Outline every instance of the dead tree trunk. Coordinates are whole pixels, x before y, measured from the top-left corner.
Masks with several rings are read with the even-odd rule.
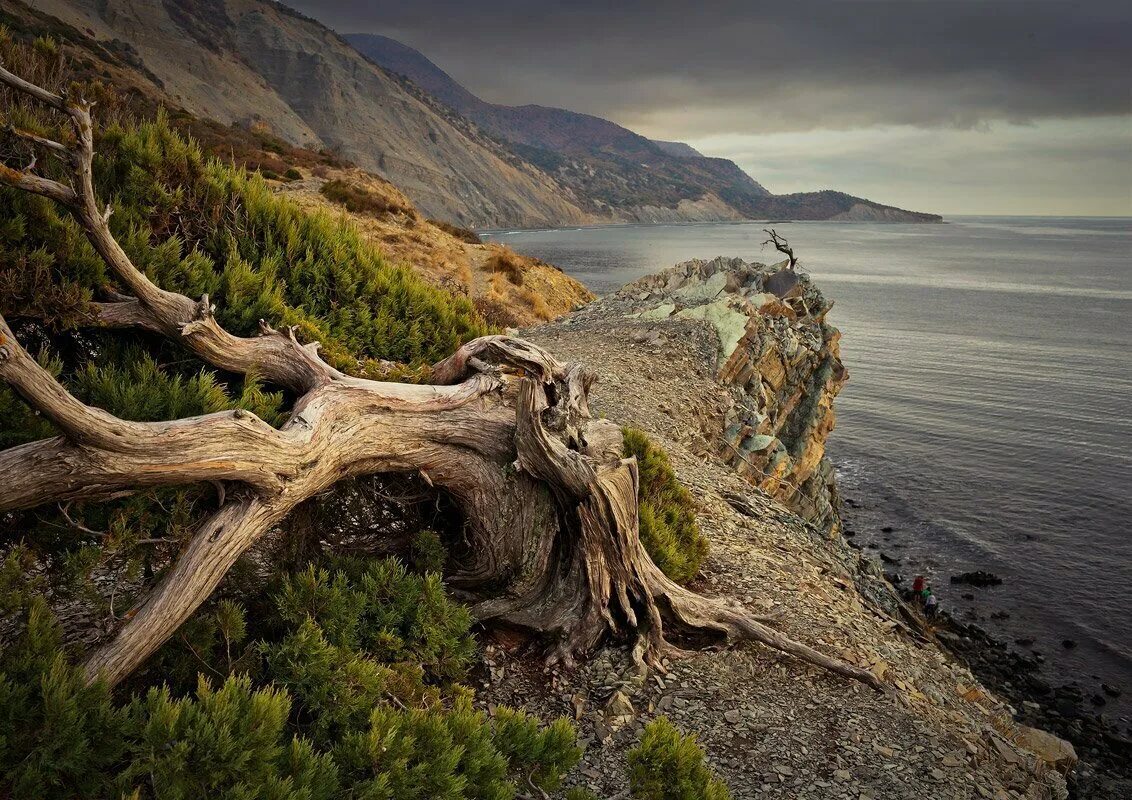
[[[25,138],[73,166],[71,185],[1,166],[2,182],[55,200],[69,210],[129,295],[95,304],[92,324],[117,328],[140,328],[174,338],[202,360],[224,371],[255,374],[300,395],[287,422],[277,430],[245,410],[152,424],[125,421],[78,401],[29,355],[0,318],[0,377],[60,429],[61,436],[0,451],[0,512],[77,499],[96,500],[148,488],[218,480],[232,487],[220,509],[203,523],[155,587],[129,613],[115,636],[89,656],[87,675],[118,682],[140,665],[207,599],[242,553],[302,502],[345,478],[367,474],[416,472],[457,500],[472,530],[468,561],[454,578],[467,588],[495,587],[473,610],[480,620],[501,620],[556,636],[552,657],[565,662],[598,646],[611,632],[636,637],[634,656],[653,665],[667,649],[665,623],[735,639],[754,639],[844,676],[881,688],[873,674],[814,651],[724,603],[696,595],[668,580],[652,562],[637,537],[637,464],[621,457],[621,435],[615,424],[591,418],[587,403],[594,376],[579,365],[563,364],[541,348],[511,337],[487,336],[470,342],[432,369],[433,386],[363,380],[343,374],[319,359],[316,343],[300,344],[294,336],[264,324],[255,338],[235,337],[217,325],[207,296],[198,301],[158,288],[135,266],[113,237],[91,182],[93,137],[88,103],[71,103],[0,68],[0,81],[68,116],[76,136],[73,148],[24,133]]]

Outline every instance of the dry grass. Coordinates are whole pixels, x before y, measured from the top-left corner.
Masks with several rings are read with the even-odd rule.
[[[494,254],[485,261],[482,268],[492,273],[492,281],[494,286],[496,275],[503,275],[508,281],[516,286],[522,286],[524,281],[524,258],[508,248],[499,247]]]
[[[473,298],[473,305],[487,323],[500,328],[519,327],[527,322],[526,320],[516,315],[512,305],[492,294]]]
[[[525,302],[529,305],[530,309],[540,320],[547,321],[558,316],[551,308],[544,297],[532,289],[527,288],[522,290],[522,296]]]
[[[416,216],[416,210],[385,193],[380,193],[367,186],[356,184],[340,179],[327,181],[319,191],[330,200],[344,206],[353,213],[374,215],[391,214],[404,214],[412,217]]]
[[[414,209],[410,200],[388,181],[356,168],[340,169],[321,164],[303,169],[310,176],[304,181],[280,185],[278,189],[306,208],[334,209],[334,213],[348,216],[364,237],[377,242],[390,260],[406,265],[436,285],[469,297],[485,320],[498,327],[523,327],[551,319],[593,298],[583,286],[549,264],[524,256],[496,243],[476,244],[459,234],[463,229],[424,218]],[[356,212],[330,199],[321,187],[337,181],[383,199],[387,205],[408,208],[408,214]]]
[[[429,218],[427,222],[464,243],[473,244],[483,244],[481,237],[472,230],[443,221]]]

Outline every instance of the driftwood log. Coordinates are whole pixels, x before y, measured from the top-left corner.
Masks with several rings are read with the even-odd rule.
[[[95,501],[156,487],[216,481],[227,487],[221,507],[201,524],[155,586],[146,593],[109,640],[93,651],[85,665],[88,678],[120,682],[156,651],[209,596],[244,552],[304,501],[349,477],[382,473],[416,473],[454,499],[469,526],[469,556],[452,580],[483,594],[472,612],[479,621],[499,620],[546,634],[553,640],[550,659],[568,663],[596,647],[612,633],[633,638],[635,659],[654,666],[672,647],[665,639],[665,625],[733,640],[756,640],[843,676],[882,688],[876,676],[788,638],[734,604],[699,596],[672,582],[655,566],[638,539],[637,468],[634,459],[623,459],[621,431],[611,423],[591,418],[586,400],[595,376],[581,365],[561,363],[545,350],[516,338],[492,335],[471,341],[432,369],[432,386],[355,379],[321,360],[317,346],[261,323],[260,336],[236,337],[217,324],[207,295],[198,301],[160,288],[135,266],[110,232],[108,207],[100,208],[92,180],[94,149],[90,104],[51,93],[0,68],[0,81],[68,117],[75,143],[65,144],[13,131],[71,168],[69,184],[36,175],[32,168],[0,167],[0,181],[52,199],[71,213],[124,290],[93,305],[91,325],[152,331],[177,341],[203,361],[227,372],[254,374],[298,396],[288,420],[277,430],[249,412],[239,410],[164,422],[128,422],[77,400],[24,350],[5,321],[0,318],[0,377],[57,427],[62,435],[0,451],[0,512],[78,500]]]

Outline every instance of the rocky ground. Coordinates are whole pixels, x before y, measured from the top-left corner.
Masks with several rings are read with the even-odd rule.
[[[592,395],[594,412],[642,429],[667,450],[680,477],[699,500],[701,525],[713,548],[693,588],[706,594],[730,596],[757,613],[781,612],[780,627],[787,634],[880,674],[893,691],[886,697],[755,644],[699,649],[669,664],[668,674],[638,674],[625,653],[615,648],[573,671],[545,671],[539,653],[520,640],[499,634],[485,645],[481,697],[483,703],[519,705],[547,716],[567,715],[577,720],[587,743],[585,758],[573,780],[608,798],[626,789],[625,754],[647,721],[662,713],[702,741],[711,764],[737,798],[1065,798],[1064,774],[1076,760],[1068,743],[1012,722],[1012,708],[983,688],[969,670],[910,627],[876,564],[752,486],[720,457],[718,443],[736,397],[717,377],[720,355],[718,330],[709,323],[667,316],[657,319],[630,318],[600,301],[590,308],[524,334],[564,358],[586,362],[602,376]]]

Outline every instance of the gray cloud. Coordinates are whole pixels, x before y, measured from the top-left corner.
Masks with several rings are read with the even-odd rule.
[[[287,0],[291,5],[342,32],[379,32],[414,46],[482,98],[499,103],[553,105],[604,116],[652,138],[688,141],[706,154],[731,158],[775,192],[833,187],[904,207],[948,213],[1132,214],[1132,16],[1127,1],[997,0],[852,0],[694,3],[657,1],[540,3],[499,0],[490,3]]]
[[[290,4],[344,32],[381,32],[415,46],[481,96],[497,102],[558,105],[609,117],[628,125],[652,127],[659,122],[681,135],[723,130],[751,132],[859,127],[880,124],[971,127],[993,121],[1023,122],[1042,118],[1111,115],[1132,111],[1132,17],[1125,2],[1063,2],[1059,0],[984,0],[953,2],[910,0],[772,3],[716,2],[703,9],[682,1],[538,4],[508,0],[486,3],[295,0]],[[710,122],[694,120],[697,114],[713,117]]]

